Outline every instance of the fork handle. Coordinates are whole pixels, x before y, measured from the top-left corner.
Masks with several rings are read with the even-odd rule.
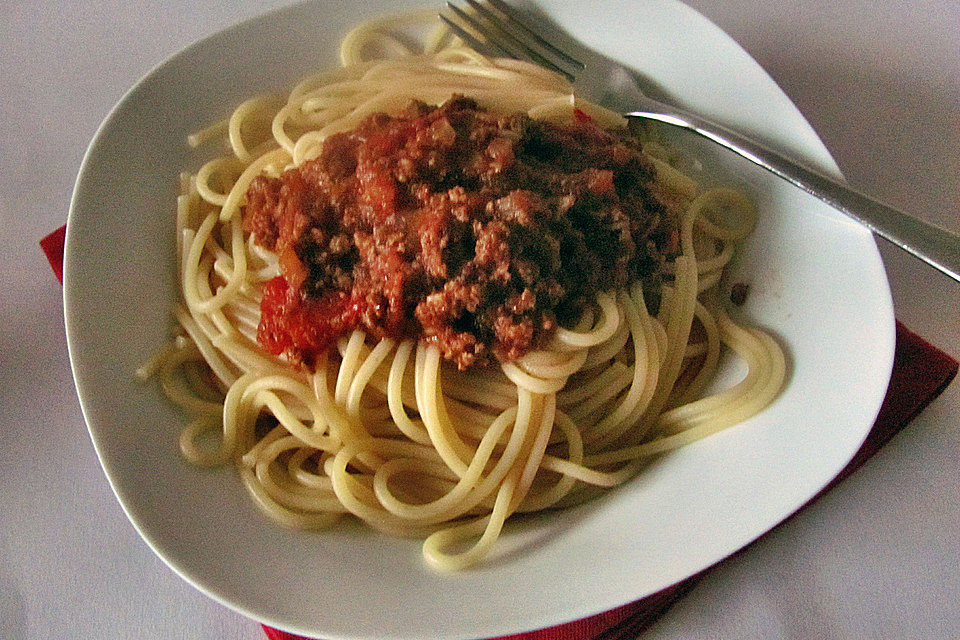
[[[626,113],[627,117],[650,119],[694,131],[733,151],[748,160],[788,181],[864,225],[872,231],[956,280],[960,283],[960,236],[877,201],[839,182],[801,165],[753,140],[694,114],[661,103],[657,108]]]

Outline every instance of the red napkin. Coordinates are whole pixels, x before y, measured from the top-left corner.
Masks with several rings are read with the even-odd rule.
[[[859,451],[835,479],[807,504],[812,503],[859,468],[947,387],[958,371],[958,362],[897,322],[894,366],[887,393],[873,428]],[[709,569],[644,599],[596,615],[545,629],[509,636],[503,640],[621,640],[634,637],[650,626],[673,604],[689,592]],[[62,281],[62,268],[65,228],[61,227],[39,242],[58,280]],[[263,629],[270,640],[311,640],[264,625]]]
[[[40,245],[47,258],[57,280],[62,284],[63,278],[63,254],[64,252],[66,225],[60,227],[40,240]]]

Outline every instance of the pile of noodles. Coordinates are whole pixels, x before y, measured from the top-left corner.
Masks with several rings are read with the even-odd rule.
[[[625,126],[622,117],[575,95],[565,79],[529,63],[483,57],[437,33],[422,52],[411,55],[391,33],[397,18],[362,24],[343,40],[343,67],[302,80],[285,98],[255,97],[241,104],[229,118],[192,136],[190,143],[207,147],[225,139],[231,151],[183,178],[177,210],[177,250],[182,298],[176,309],[178,332],[171,344],[138,373],[158,376],[167,395],[191,416],[181,438],[182,455],[199,466],[235,463],[252,498],[271,518],[299,528],[327,527],[348,513],[391,535],[424,537],[423,556],[438,569],[461,569],[488,555],[509,515],[577,504],[634,476],[649,459],[747,419],[769,405],[781,388],[785,376],[784,354],[768,333],[732,322],[720,303],[718,282],[737,245],[755,226],[753,206],[741,192],[725,188],[703,188],[677,168],[654,142],[645,147],[663,187],[680,211],[681,254],[668,266],[661,291],[643,291],[639,284],[600,294],[575,326],[559,328],[548,347],[499,366],[460,371],[442,360],[436,346],[422,340],[374,340],[359,329],[341,338],[311,373],[265,352],[256,341],[261,285],[279,274],[277,258],[242,232],[241,210],[250,181],[261,173],[274,176],[317,155],[326,137],[352,129],[373,112],[395,112],[414,99],[437,105],[456,93],[472,97],[484,108],[554,121],[568,120],[576,107],[607,128]],[[746,362],[746,376],[727,390],[702,398],[726,347]]]

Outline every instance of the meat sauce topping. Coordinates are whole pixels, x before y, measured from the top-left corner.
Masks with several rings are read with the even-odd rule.
[[[564,126],[481,110],[474,101],[458,96],[436,108],[413,102],[400,116],[372,115],[355,130],[328,137],[319,156],[275,177],[258,176],[248,189],[242,225],[258,244],[278,254],[281,275],[265,284],[257,339],[265,349],[311,368],[337,338],[359,327],[376,337],[416,337],[435,343],[444,357],[462,369],[496,360],[510,361],[545,343],[559,323],[574,322],[600,291],[616,289],[638,279],[655,279],[664,259],[676,250],[676,224],[655,181],[654,168],[639,152],[639,143],[626,134],[605,132],[584,114]]]

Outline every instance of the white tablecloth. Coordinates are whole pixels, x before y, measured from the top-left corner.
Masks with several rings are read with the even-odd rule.
[[[64,336],[60,293],[36,241],[63,222],[81,157],[98,124],[122,93],[157,62],[199,37],[277,5],[278,0],[106,1],[93,3],[9,0],[0,6],[0,294],[0,638],[10,640],[118,638],[260,639],[259,625],[211,601],[174,575],[142,542],[124,516],[100,470],[73,389]],[[956,383],[859,472],[804,513],[717,569],[643,637],[659,639],[879,638],[960,639],[960,385]],[[955,0],[901,2],[897,0],[696,0],[691,3],[740,42],[787,92],[824,140],[851,183],[884,200],[956,231],[960,226],[960,7]],[[954,356],[960,356],[960,286],[887,245],[882,247],[899,319]]]

